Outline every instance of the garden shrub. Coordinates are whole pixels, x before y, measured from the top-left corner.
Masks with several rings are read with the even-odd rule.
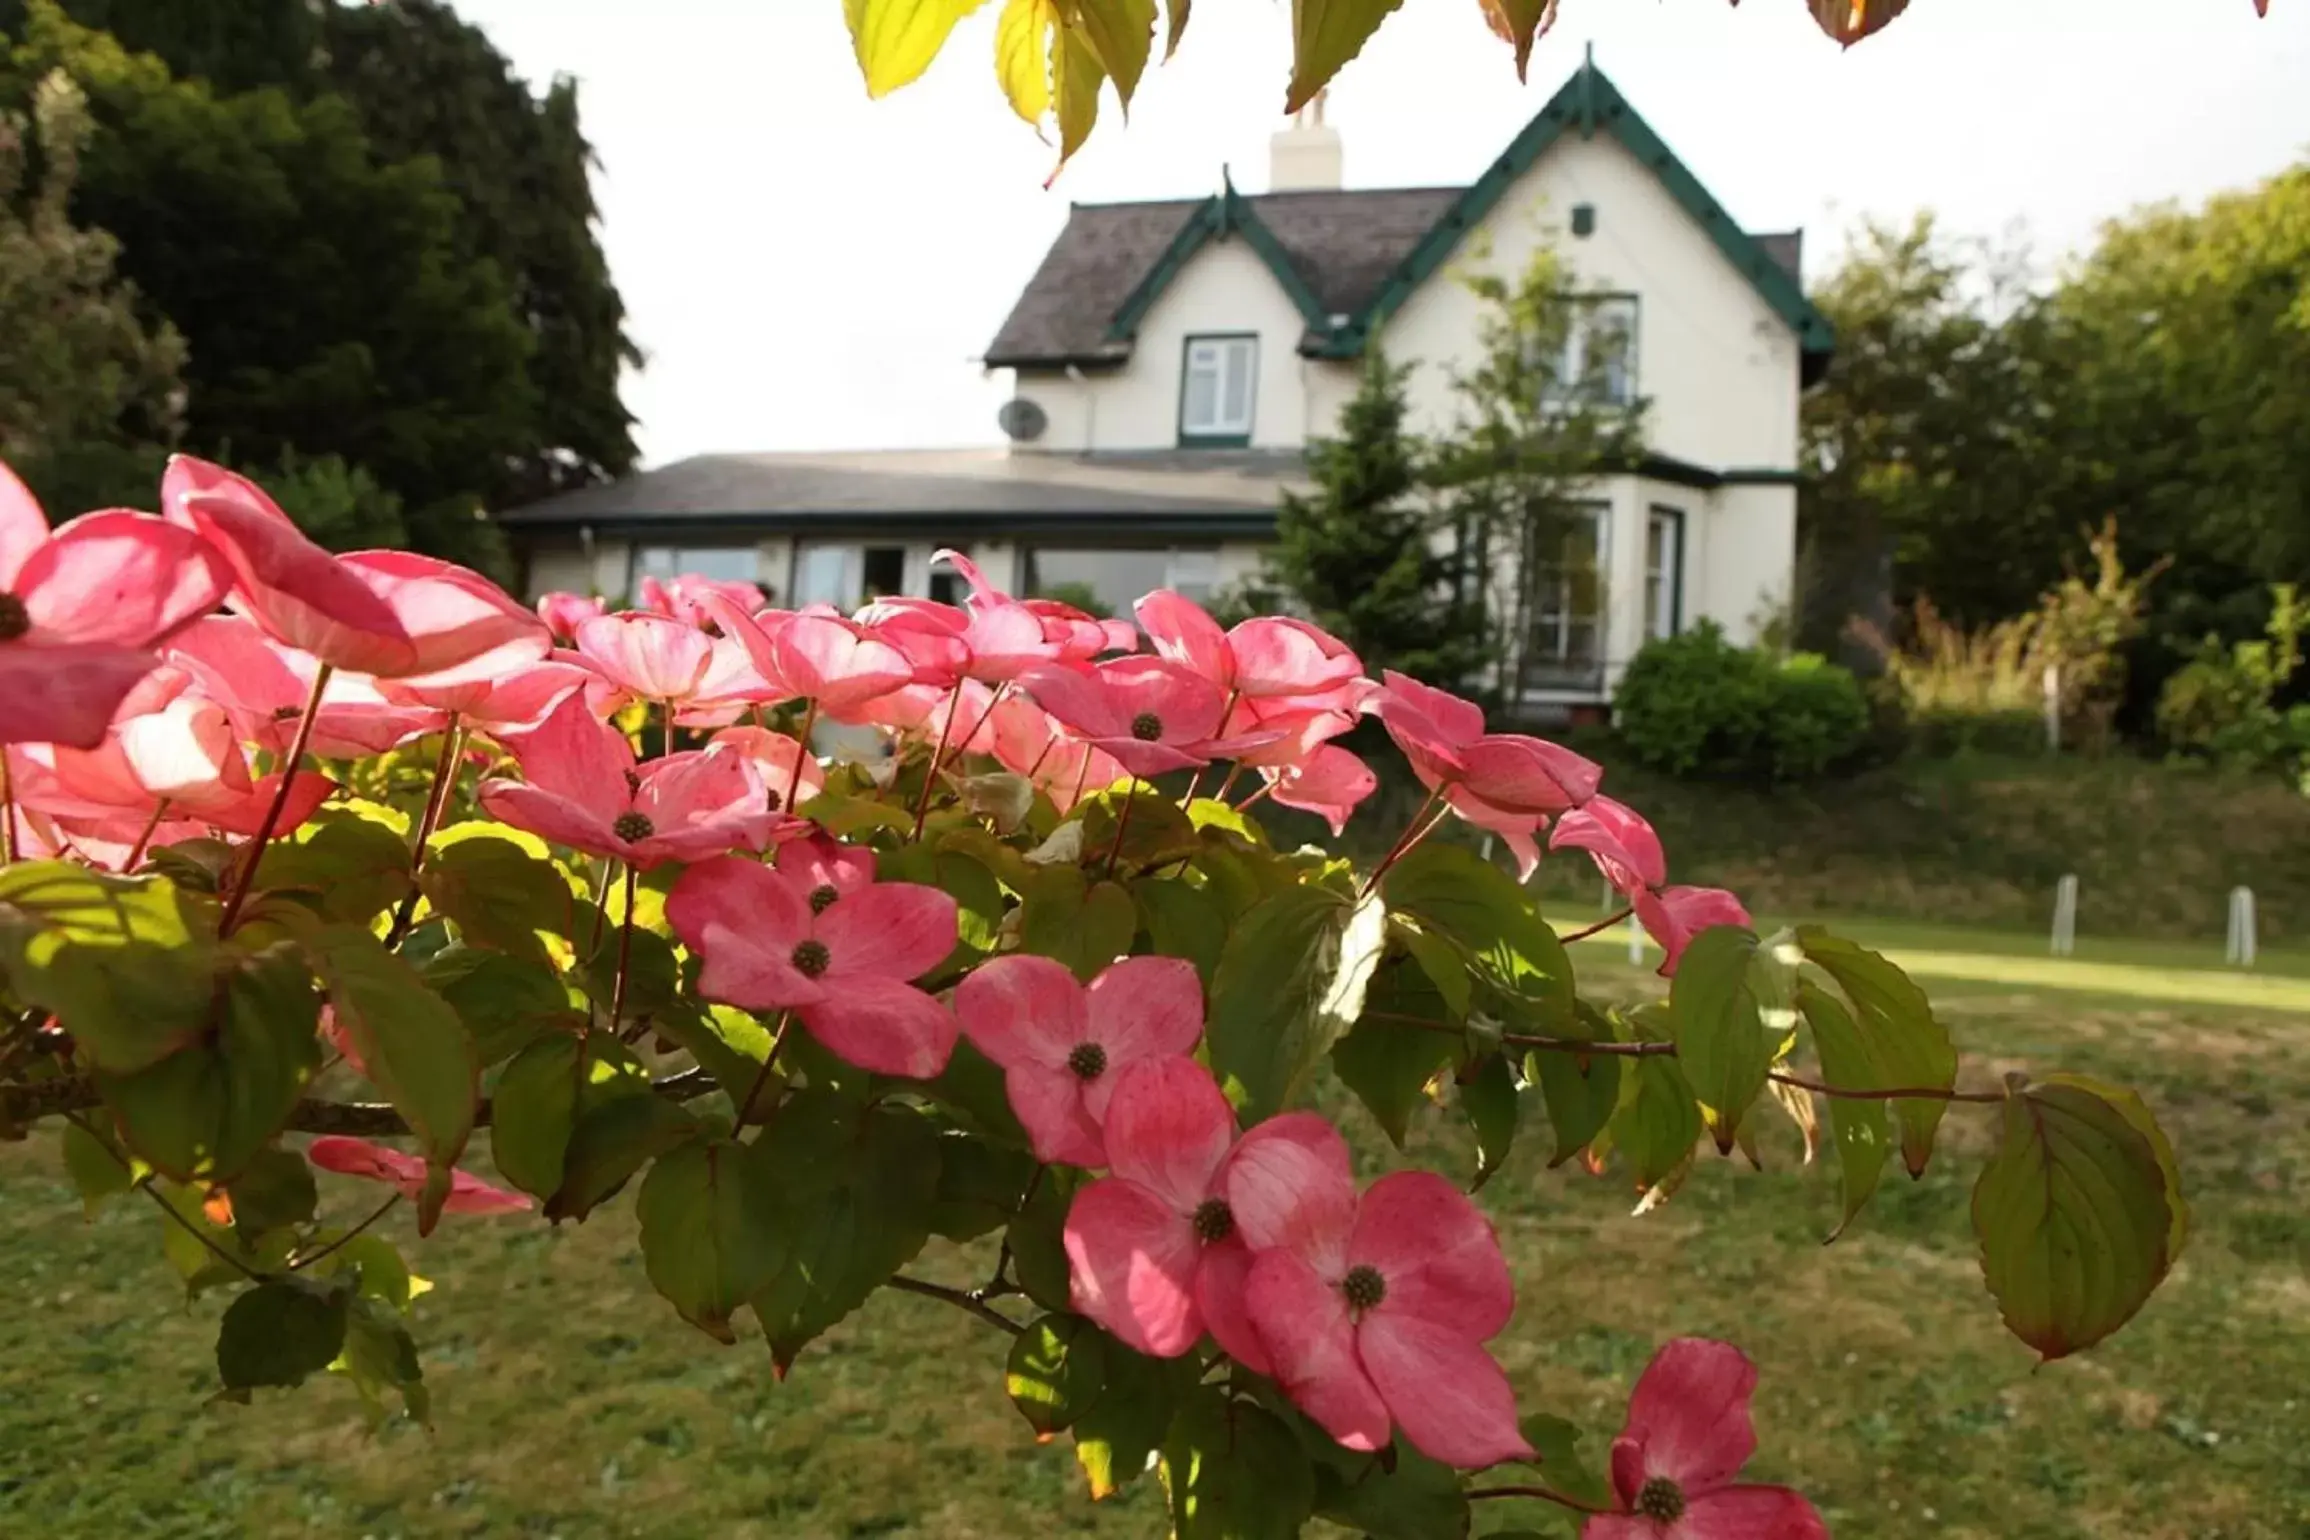
[[[1871,706],[1853,672],[1816,654],[1800,653],[1785,659],[1733,645],[1714,621],[1703,621],[1684,634],[1647,643],[1625,672],[1614,699],[1618,734],[1642,763],[1674,775],[1777,783],[1811,780],[1858,761],[1871,744],[1873,727]]]

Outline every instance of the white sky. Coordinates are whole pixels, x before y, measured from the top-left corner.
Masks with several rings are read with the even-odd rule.
[[[1200,0],[1179,58],[1148,73],[1127,128],[1108,97],[1098,134],[1048,193],[1051,151],[1011,114],[991,75],[994,2],[964,23],[926,79],[878,103],[866,100],[835,0],[456,0],[534,82],[565,73],[580,80],[584,124],[604,164],[597,183],[610,262],[649,365],[626,385],[649,464],[708,450],[933,447],[992,442],[1001,390],[974,364],[1066,215],[1068,202],[1202,195],[1230,162],[1244,191],[1262,191],[1288,69],[1290,0]],[[1593,41],[1599,64],[1701,180],[1750,229],[1806,227],[1808,274],[1819,274],[1854,217],[1935,208],[1954,232],[1991,234],[2022,220],[2043,260],[2077,248],[2103,219],[2146,201],[2202,198],[2310,156],[2310,0],[2277,0],[2259,22],[2248,0],[1921,0],[1887,32],[1844,54],[1815,30],[1801,0],[1564,0],[1562,24],[1536,49],[1526,86],[1470,0],[1409,0],[1333,85],[1329,121],[1342,132],[1351,187],[1469,181],[1551,95]]]

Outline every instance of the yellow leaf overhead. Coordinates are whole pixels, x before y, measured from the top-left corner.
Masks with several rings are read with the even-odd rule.
[[[985,0],[844,0],[845,16],[870,97],[879,97],[919,79],[940,51],[958,22],[982,5]]]

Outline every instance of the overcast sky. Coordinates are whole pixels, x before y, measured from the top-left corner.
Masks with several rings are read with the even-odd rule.
[[[1288,67],[1290,0],[1200,0],[1181,55],[1146,79],[1127,127],[1108,98],[1098,134],[1048,192],[1052,151],[1010,113],[990,70],[995,0],[964,24],[927,78],[879,103],[865,99],[835,0],[454,0],[533,81],[572,74],[602,167],[597,179],[609,259],[649,365],[626,385],[649,464],[711,450],[931,447],[994,442],[999,391],[975,362],[1074,201],[1194,196],[1216,189],[1225,164],[1245,191],[1263,190]],[[1409,0],[1335,83],[1330,104],[1352,186],[1464,183],[1484,167],[1594,45],[1599,64],[1701,180],[1750,229],[1806,228],[1808,276],[1824,270],[1854,219],[1931,207],[1956,231],[1993,235],[2021,220],[2045,262],[2088,241],[2098,222],[2145,201],[2201,199],[2310,156],[2310,0],[2277,0],[2259,22],[2248,0],[1922,0],[1887,32],[1844,54],[1815,30],[1802,0],[1564,0],[1561,25],[1537,48],[1524,86],[1472,0]]]

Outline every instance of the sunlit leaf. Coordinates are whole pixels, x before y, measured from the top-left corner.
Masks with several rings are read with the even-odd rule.
[[[1231,1401],[1223,1387],[1211,1386],[1192,1391],[1162,1443],[1175,1540],[1295,1540],[1314,1511],[1315,1485],[1310,1461],[1290,1429],[1272,1414],[1249,1402]]]
[[[1352,905],[1321,888],[1297,887],[1280,891],[1253,908],[1232,929],[1212,986],[1206,1041],[1212,1069],[1251,1123],[1293,1104],[1317,1066],[1362,1011],[1366,992],[1384,949],[1387,915],[1376,896]]]
[[[1824,32],[1840,43],[1848,47],[1888,25],[1906,10],[1909,0],[1809,0],[1814,19]]]
[[[1105,1386],[1104,1349],[1110,1339],[1088,1321],[1073,1315],[1053,1314],[1031,1322],[1014,1342],[1006,1366],[1005,1384],[1010,1400],[1041,1439],[1068,1430],[1095,1403]]]
[[[985,0],[844,0],[845,17],[851,33],[855,54],[870,96],[879,97],[918,79],[936,57],[959,21],[982,5]]]
[[[1293,0],[1294,67],[1283,111],[1291,114],[1307,104],[1347,62],[1356,57],[1370,36],[1402,0]]]
[[[618,1096],[649,1095],[649,1073],[613,1034],[599,1033],[557,1033],[538,1039],[515,1056],[499,1077],[492,1095],[492,1155],[501,1174],[515,1186],[541,1198],[551,1197],[564,1183],[566,1154],[577,1123],[582,1114]]]
[[[1488,23],[1502,39],[1514,45],[1519,80],[1528,79],[1528,65],[1534,42],[1551,28],[1556,19],[1558,0],[1479,0]]]
[[[1129,106],[1149,59],[1157,15],[1156,0],[1074,0],[1074,23],[1116,87],[1118,97],[1127,117]]]
[[[1684,1075],[1700,1101],[1720,1152],[1731,1151],[1742,1118],[1763,1090],[1772,1060],[1772,1050],[1748,973],[1759,943],[1754,933],[1734,926],[1717,926],[1695,936],[1681,958],[1670,993],[1670,1020]]]
[[[1390,907],[1417,920],[1422,929],[1451,941],[1462,953],[1476,983],[1475,1004],[1511,1023],[1518,1030],[1552,1037],[1572,1031],[1574,974],[1561,942],[1512,878],[1468,848],[1430,843],[1416,848],[1389,871],[1381,889]]]
[[[1104,67],[1086,40],[1073,28],[1061,27],[1055,35],[1050,58],[1053,107],[1059,131],[1060,156],[1051,174],[1052,181],[1087,140],[1098,119],[1100,89],[1105,79]]]
[[[1795,933],[1807,960],[1829,975],[1851,1005],[1856,1049],[1837,1070],[1823,1066],[1829,1083],[1847,1089],[1954,1088],[1958,1064],[1956,1051],[1922,991],[1883,956],[1808,925]],[[1901,1129],[1904,1162],[1913,1176],[1923,1173],[1948,1102],[1939,1098],[1904,1098],[1891,1103],[1891,1113]]]
[[[212,978],[218,962],[212,922],[164,878],[113,878],[59,861],[34,861],[0,869],[0,968],[18,999],[51,1011],[99,1069],[126,1073],[149,1067],[207,1030],[213,1009]]]

